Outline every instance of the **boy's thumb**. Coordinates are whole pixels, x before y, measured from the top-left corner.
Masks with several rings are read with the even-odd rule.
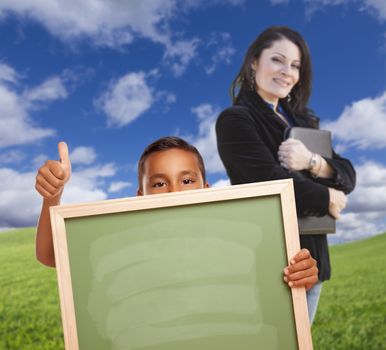
[[[66,173],[67,176],[70,171],[71,171],[71,163],[69,157],[69,153],[67,144],[64,142],[59,142],[58,146],[58,150],[60,159],[60,161]]]

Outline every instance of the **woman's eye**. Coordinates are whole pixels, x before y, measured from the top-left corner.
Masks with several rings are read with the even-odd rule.
[[[282,63],[282,60],[278,57],[274,57],[273,56],[272,61],[280,63]]]
[[[300,68],[300,65],[292,65],[293,68],[297,70],[300,70],[301,66]]]

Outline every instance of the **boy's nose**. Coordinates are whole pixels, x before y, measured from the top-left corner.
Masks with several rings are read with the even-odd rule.
[[[169,192],[178,192],[182,190],[181,185],[177,183],[173,184],[170,184],[169,187]]]
[[[169,184],[168,188],[168,192],[171,193],[171,192],[175,192],[177,191],[176,186],[175,184]]]

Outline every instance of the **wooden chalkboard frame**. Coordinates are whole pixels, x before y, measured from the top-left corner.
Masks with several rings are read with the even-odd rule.
[[[281,204],[287,260],[294,256],[300,248],[294,193],[292,179],[281,180],[234,186],[171,193],[92,202],[72,205],[63,205],[50,208],[59,292],[65,345],[66,350],[79,350],[75,313],[69,258],[67,244],[65,219],[126,212],[139,211],[157,208],[165,208],[178,206],[256,197],[279,195]],[[299,350],[312,350],[312,340],[307,309],[305,289],[300,287],[291,289],[295,323]]]

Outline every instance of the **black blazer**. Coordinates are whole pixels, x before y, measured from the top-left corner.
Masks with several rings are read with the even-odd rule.
[[[329,201],[329,193],[327,187],[332,187],[347,194],[352,191],[355,185],[355,171],[349,160],[341,157],[334,152],[332,159],[325,159],[335,171],[334,177],[330,179],[316,179],[300,176],[295,172],[291,172],[281,166],[278,159],[278,148],[283,140],[284,132],[286,125],[262,99],[257,93],[248,91],[242,91],[235,105],[223,111],[218,118],[216,125],[217,144],[219,153],[232,185],[237,184],[293,178],[297,210],[298,216],[306,216],[311,215],[322,216],[328,213]],[[318,261],[319,279],[324,280],[330,278],[330,268],[326,235],[307,235],[300,238],[302,247],[309,249],[314,258]],[[295,125],[311,128],[310,118],[300,118],[292,115]]]

